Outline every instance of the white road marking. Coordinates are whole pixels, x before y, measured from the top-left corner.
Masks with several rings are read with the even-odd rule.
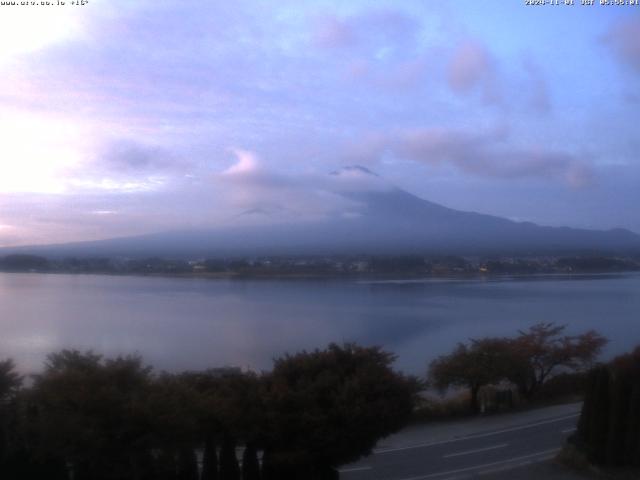
[[[425,480],[450,475],[482,469],[499,465],[503,465],[509,463],[517,462],[535,457],[541,457],[539,460],[550,458],[556,453],[560,451],[560,447],[555,449],[548,450],[522,456],[510,458],[505,460],[488,463],[460,469],[436,473],[423,476],[418,476],[401,479],[402,480]]]
[[[562,430],[561,429],[561,433],[568,433],[572,432],[576,430],[576,427],[572,427],[574,428],[570,428]]]
[[[363,466],[361,467],[356,467],[341,469],[337,470],[341,473],[345,473],[370,470],[373,468],[370,466]]]
[[[427,447],[455,442],[487,437],[520,430],[531,428],[542,425],[563,421],[580,416],[580,412],[575,414],[569,415],[557,418],[516,427],[509,428],[491,432],[481,434],[477,434],[459,437],[443,441],[433,442],[402,447],[383,449],[374,450],[373,454],[382,454],[400,451]]]
[[[489,475],[493,475],[497,473],[503,472],[530,465],[553,458],[553,455],[539,457],[534,460],[527,460],[520,462],[514,464],[514,463],[504,466],[483,470],[478,472],[478,475],[482,476]],[[447,478],[443,480],[448,480]]]
[[[497,449],[506,447],[510,444],[504,443],[506,444],[503,444],[487,447],[471,450],[455,453],[444,455],[443,458],[449,458],[467,455]]]

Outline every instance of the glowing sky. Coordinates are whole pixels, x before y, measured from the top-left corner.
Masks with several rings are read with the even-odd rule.
[[[377,1],[295,1],[94,0],[82,7],[0,6],[0,246],[102,238],[163,230],[216,225],[249,208],[275,212],[295,211],[295,218],[316,218],[344,207],[324,175],[344,165],[361,164],[410,192],[451,207],[547,224],[599,228],[625,227],[640,232],[640,7],[524,6],[522,0],[473,2]]]

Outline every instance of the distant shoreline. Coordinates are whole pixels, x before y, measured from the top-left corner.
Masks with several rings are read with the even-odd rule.
[[[540,256],[520,257],[516,256],[480,257],[403,255],[303,256],[259,256],[239,258],[204,258],[185,260],[155,257],[139,258],[106,257],[88,258],[71,257],[62,259],[50,258],[34,255],[11,255],[0,258],[0,271],[5,272],[126,275],[214,279],[350,279],[374,281],[379,280],[410,279],[463,278],[469,279],[503,277],[529,277],[538,275],[611,274],[634,271],[640,271],[640,258],[634,257],[599,256]]]
[[[57,271],[14,271],[0,270],[0,274],[41,275],[96,276],[185,279],[215,280],[235,280],[239,281],[248,280],[266,281],[273,280],[309,281],[314,280],[341,281],[345,280],[371,284],[402,283],[419,283],[430,280],[467,280],[500,279],[505,280],[569,278],[600,277],[640,274],[640,270],[620,270],[577,272],[547,272],[525,273],[462,273],[434,274],[399,274],[395,275],[370,273],[316,274],[303,273],[289,274],[245,274],[229,272],[213,273],[151,273],[129,272],[79,272]]]

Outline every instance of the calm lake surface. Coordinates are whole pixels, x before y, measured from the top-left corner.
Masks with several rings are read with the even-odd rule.
[[[595,328],[611,340],[606,352],[607,357],[640,344],[640,274],[578,276],[558,276],[462,280],[428,279],[421,281],[293,280],[219,280],[78,275],[0,274],[0,358],[13,357],[23,372],[39,370],[46,354],[61,348],[89,349],[109,355],[137,352],[158,369],[179,370],[231,365],[268,370],[273,358],[286,352],[323,347],[330,342],[354,341],[366,345],[381,345],[398,355],[397,367],[409,373],[423,374],[429,359],[448,351],[459,341],[486,335],[510,335],[538,321],[552,321],[567,324],[571,334]]]

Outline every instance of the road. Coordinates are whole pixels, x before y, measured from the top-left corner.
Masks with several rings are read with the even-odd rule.
[[[539,418],[532,422],[449,439],[380,449],[358,462],[344,467],[340,471],[340,479],[347,480],[448,480],[481,476],[487,479],[504,471],[548,460],[554,457],[564,443],[568,435],[575,429],[579,414],[573,411],[572,413],[545,418]]]

